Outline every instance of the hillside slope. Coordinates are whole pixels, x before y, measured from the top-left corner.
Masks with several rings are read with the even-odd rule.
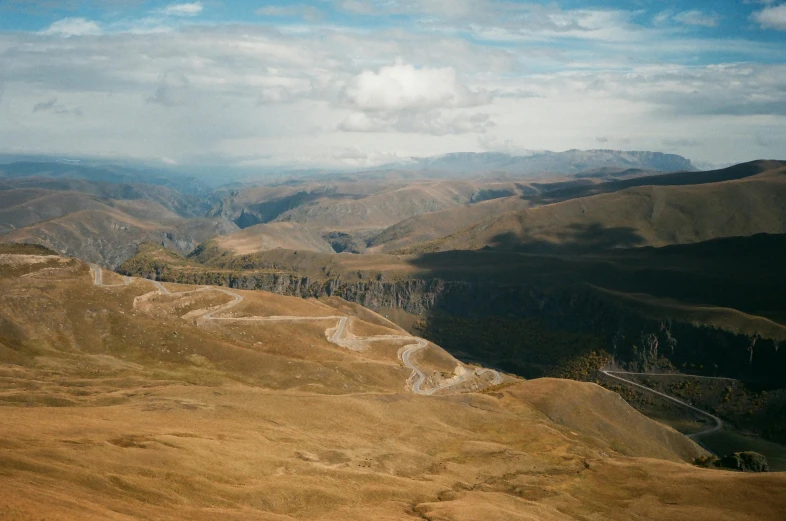
[[[650,245],[655,246],[698,242],[721,237],[746,236],[761,233],[777,234],[786,232],[786,166],[778,163],[775,168],[754,175],[727,181],[693,185],[643,186],[574,199],[509,213],[480,223],[441,239],[412,247],[412,251],[441,251],[461,249],[478,249],[486,246],[536,252],[579,251]]]
[[[152,242],[186,253],[192,251],[197,245],[214,236],[227,233],[237,229],[233,224],[222,219],[184,219],[148,202],[118,204],[114,207],[78,196],[77,201],[87,203],[81,206],[71,205],[65,213],[60,211],[62,201],[70,199],[68,195],[57,194],[49,198],[59,203],[52,205],[52,213],[59,216],[36,222],[0,235],[4,242],[40,244],[63,254],[108,266],[116,266],[134,255],[141,243]],[[24,218],[19,211],[11,209],[18,216],[13,219],[17,222]],[[35,218],[45,217],[45,212],[37,212]]]
[[[475,204],[452,207],[441,211],[424,213],[408,218],[385,229],[380,233],[372,237],[368,242],[369,252],[391,252],[413,244],[433,240],[450,235],[475,224],[507,213],[528,207],[529,203],[520,196],[511,196],[482,202]]]
[[[38,243],[62,253],[107,266],[116,266],[134,254],[140,243],[153,242],[187,253],[209,238],[238,230],[234,224],[222,218],[200,218],[208,201],[192,195],[186,195],[165,187],[139,184],[115,184],[67,177],[49,178],[31,175],[8,178],[0,177],[0,237],[4,242]]]
[[[257,253],[278,248],[330,253],[334,252],[333,248],[318,234],[303,225],[287,222],[278,222],[267,224],[260,224],[238,231],[234,233],[216,238],[216,242],[220,248],[241,255]]]
[[[112,520],[155,519],[316,520],[389,520],[412,517],[448,521],[497,518],[555,521],[593,517],[611,520],[779,520],[786,505],[784,474],[756,475],[701,469],[684,462],[704,452],[685,437],[634,412],[615,394],[591,384],[550,380],[520,382],[487,392],[418,396],[406,390],[407,371],[396,360],[399,343],[381,341],[359,353],[330,342],[324,324],[306,321],[242,322],[272,316],[325,317],[350,311],[352,306],[239,291],[244,301],[232,305],[233,297],[220,291],[168,284],[165,293],[149,282],[104,274],[103,286],[94,285],[94,274],[81,262],[8,247],[0,252],[0,483],[0,511],[10,519]],[[397,331],[383,320],[355,318],[355,334],[384,336]],[[210,310],[227,310],[210,319]]]

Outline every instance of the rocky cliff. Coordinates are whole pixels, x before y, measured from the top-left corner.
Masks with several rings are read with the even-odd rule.
[[[221,285],[238,289],[271,291],[278,294],[308,298],[338,296],[374,310],[400,309],[422,318],[421,331],[427,336],[440,328],[438,322],[447,318],[482,322],[493,316],[512,322],[536,318],[538,327],[546,331],[582,334],[601,341],[606,350],[618,364],[630,370],[643,371],[664,363],[697,374],[738,378],[765,387],[782,387],[786,366],[786,350],[780,350],[779,339],[738,333],[684,319],[679,316],[644,314],[608,294],[586,285],[547,288],[530,285],[451,281],[434,278],[417,278],[394,281],[364,278],[362,273],[350,280],[346,277],[316,279],[283,272],[278,273],[254,271],[226,272],[218,270],[178,270],[167,264],[158,264],[143,270],[125,266],[121,273],[180,283]],[[470,358],[481,360],[495,352],[496,346],[477,337],[472,342]],[[441,338],[431,338],[449,349],[467,352],[467,346],[452,346]],[[527,331],[516,331],[519,338],[527,335]]]

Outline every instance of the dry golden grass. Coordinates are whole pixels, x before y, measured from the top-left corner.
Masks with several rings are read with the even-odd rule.
[[[518,195],[481,202],[476,204],[451,207],[440,211],[419,214],[404,220],[389,227],[373,238],[372,247],[367,250],[368,253],[392,252],[414,244],[434,240],[445,237],[481,222],[500,216],[506,213],[527,208],[530,203]]]
[[[195,306],[219,304],[230,298],[219,293],[190,295],[152,296],[135,308],[134,299],[153,290],[145,280],[117,288],[94,287],[87,266],[77,261],[48,260],[38,264],[0,265],[0,518],[20,521],[69,520],[388,520],[569,519],[780,520],[786,505],[784,474],[748,475],[695,468],[683,461],[702,451],[681,435],[638,414],[614,394],[591,384],[552,380],[521,382],[484,394],[457,394],[423,398],[404,389],[408,372],[392,357],[350,352],[327,341],[323,322],[257,324],[213,321],[198,325],[178,314]],[[244,292],[251,314],[349,312],[352,306]],[[393,328],[357,317],[351,320],[359,332],[382,332]]]
[[[512,211],[473,225],[444,237],[412,247],[413,251],[443,251],[459,249],[478,249],[488,245],[515,247],[534,244],[540,247],[585,247],[595,241],[612,241],[605,247],[658,246],[699,242],[722,237],[747,236],[759,233],[779,234],[786,232],[786,208],[782,203],[786,193],[786,171],[780,162],[773,169],[747,178],[699,185],[643,186],[562,201],[542,206]]]
[[[217,244],[223,249],[239,255],[251,254],[276,248],[333,253],[333,249],[317,232],[313,231],[301,224],[288,222],[278,222],[280,223],[261,224],[247,228],[229,235],[216,238]]]

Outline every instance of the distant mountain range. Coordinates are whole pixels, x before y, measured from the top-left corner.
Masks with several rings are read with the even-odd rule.
[[[658,152],[607,150],[570,150],[562,152],[534,151],[519,156],[497,152],[460,152],[434,156],[415,158],[387,164],[360,172],[366,177],[378,177],[380,173],[403,172],[425,174],[418,177],[438,178],[492,174],[502,174],[518,177],[529,177],[553,174],[588,177],[602,177],[626,171],[638,171],[646,173],[690,171],[698,170],[690,160],[678,155]],[[359,172],[349,168],[320,168],[311,170],[293,169],[287,166],[257,168],[241,168],[229,166],[215,167],[200,165],[158,168],[125,160],[63,160],[42,156],[13,156],[0,154],[0,178],[10,178],[34,176],[77,179],[110,183],[163,185],[187,193],[196,193],[223,185],[237,184],[241,187],[244,182],[279,182],[292,179],[318,179]]]
[[[194,177],[175,174],[171,172],[159,171],[150,168],[140,169],[112,164],[100,165],[89,165],[76,162],[36,161],[16,161],[5,164],[0,163],[0,180],[18,179],[33,177],[42,177],[54,179],[68,179],[102,183],[134,185],[141,184],[157,186],[163,186],[189,194],[195,194],[208,189],[204,183]]]
[[[591,150],[569,150],[564,152],[541,151],[519,156],[496,152],[474,153],[455,153],[423,158],[415,158],[410,162],[386,165],[381,169],[400,169],[420,171],[470,174],[475,173],[505,173],[517,175],[529,175],[549,173],[572,174],[604,169],[616,169],[620,170],[635,169],[664,172],[695,171],[696,169],[690,160],[679,155],[645,151]]]

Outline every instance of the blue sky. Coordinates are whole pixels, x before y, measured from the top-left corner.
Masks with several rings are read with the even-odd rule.
[[[307,2],[209,0],[179,3],[139,0],[1,0],[0,9],[0,153],[59,154],[143,159],[165,163],[361,167],[406,157],[461,151],[500,151],[522,154],[529,150],[583,148],[645,149],[678,152],[707,167],[762,157],[782,157],[786,142],[786,0],[652,1],[358,0],[323,0]]]

